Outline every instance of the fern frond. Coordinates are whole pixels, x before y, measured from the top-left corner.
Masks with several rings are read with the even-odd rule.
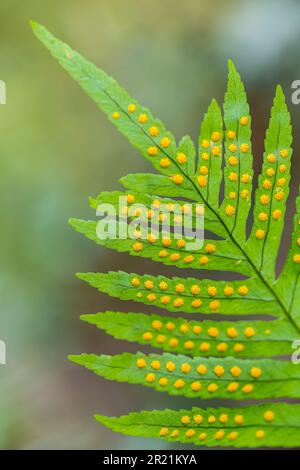
[[[283,270],[276,280],[275,268],[283,230],[289,182],[292,134],[289,114],[282,89],[277,87],[266,137],[262,170],[255,195],[254,219],[248,239],[246,231],[251,204],[252,182],[251,120],[244,85],[233,63],[229,60],[229,74],[223,114],[215,99],[211,102],[200,126],[198,157],[194,143],[189,136],[184,136],[177,146],[174,136],[148,109],[137,102],[112,78],[48,32],[43,26],[33,23],[33,31],[39,39],[117,128],[161,174],[130,174],[120,179],[125,191],[104,192],[89,201],[95,211],[103,204],[110,204],[116,217],[111,229],[120,229],[125,220],[126,236],[122,238],[99,235],[97,220],[70,219],[71,226],[91,240],[114,250],[149,259],[177,268],[193,268],[194,277],[171,277],[121,272],[97,273],[82,273],[77,276],[100,291],[123,300],[130,300],[173,312],[192,314],[191,318],[139,313],[105,312],[82,316],[83,320],[97,326],[116,338],[148,345],[161,350],[162,354],[126,353],[114,356],[84,354],[69,358],[108,379],[144,385],[169,394],[193,397],[243,400],[247,399],[300,398],[300,366],[277,356],[291,354],[292,342],[300,334],[300,268],[300,195],[297,199],[291,243]],[[246,447],[273,446],[294,447],[300,443],[299,405],[279,403],[237,408],[198,409],[174,411],[169,410],[135,413],[117,418],[97,416],[97,420],[116,431],[131,435],[158,437],[174,442],[191,442],[197,445]],[[178,205],[180,213],[185,213],[187,202],[203,204],[206,240],[196,249],[188,248],[189,235],[184,235],[178,242],[175,232],[178,222],[175,214],[170,215],[171,233],[134,240],[126,233],[135,216],[132,202],[142,204],[147,216],[160,227],[159,215],[152,213],[153,205]],[[196,217],[188,214],[185,221],[191,230],[195,227]],[[125,198],[129,204],[123,212],[118,203],[120,197]],[[219,271],[221,280],[212,280],[214,271]],[[207,275],[199,279],[197,270]],[[221,200],[223,182],[225,195]]]

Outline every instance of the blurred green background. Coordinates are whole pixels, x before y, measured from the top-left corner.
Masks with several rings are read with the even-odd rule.
[[[30,17],[44,24],[55,34],[117,78],[132,94],[162,119],[178,138],[187,132],[196,140],[201,118],[213,96],[222,101],[226,84],[227,60],[231,56],[241,72],[247,88],[253,119],[255,167],[259,168],[263,144],[263,137],[276,84],[280,82],[284,87],[294,123],[294,169],[292,197],[296,194],[299,169],[298,159],[300,106],[291,105],[291,81],[300,78],[299,44],[300,38],[300,3],[296,0],[235,1],[231,0],[166,0],[162,1],[130,0],[75,0],[63,2],[58,0],[1,0],[0,24],[1,78],[7,85],[7,104],[0,106],[1,125],[0,146],[1,237],[0,290],[0,338],[7,344],[7,366],[0,366],[0,448],[36,449],[87,448],[109,449],[162,448],[162,442],[124,437],[103,428],[92,419],[94,413],[117,415],[144,408],[190,406],[191,402],[159,395],[142,387],[105,381],[67,361],[66,354],[84,352],[115,353],[125,349],[135,351],[137,346],[117,341],[78,320],[79,315],[111,308],[127,310],[136,308],[100,294],[75,279],[74,272],[119,269],[141,272],[157,272],[158,266],[102,249],[72,231],[67,222],[70,216],[93,217],[88,207],[88,196],[119,188],[118,179],[126,173],[152,170],[107,121],[105,117],[55,62],[32,34],[28,24]],[[289,228],[293,204],[291,200],[287,223]]]

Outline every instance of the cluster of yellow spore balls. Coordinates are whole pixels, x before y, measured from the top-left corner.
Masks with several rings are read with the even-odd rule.
[[[145,358],[141,357],[136,360],[136,368],[143,369],[149,367],[154,371],[159,372],[160,375],[163,374],[162,367],[166,369],[167,373],[174,373],[177,369],[176,364],[172,361],[167,361],[163,366],[158,359],[151,360],[150,364],[148,365]],[[209,372],[207,366],[201,363],[195,367],[196,372],[206,380],[212,380],[210,379],[205,379],[205,375]],[[262,374],[262,370],[258,367],[255,366],[250,369],[249,376],[254,379],[259,379]],[[190,363],[186,362],[179,367],[181,373],[186,375],[192,372],[193,367]],[[218,378],[222,377],[226,372],[224,367],[220,365],[216,365],[213,369],[213,373]],[[242,369],[238,366],[232,366],[229,371],[231,377],[238,378],[242,373]],[[186,386],[186,381],[181,378],[177,378],[172,384],[173,388],[177,389],[181,389]],[[226,390],[230,393],[234,393],[239,389],[240,385],[238,382],[230,382],[227,386]],[[199,392],[202,388],[202,383],[197,380],[190,383],[190,390],[194,392]],[[151,384],[155,382],[157,378],[155,372],[147,372],[145,377],[146,383]],[[254,389],[254,385],[252,383],[243,385],[242,392],[246,395],[251,393]],[[218,390],[219,386],[214,382],[210,382],[207,387],[207,391],[213,394]],[[169,379],[163,376],[158,379],[158,385],[165,387],[169,385]]]
[[[223,413],[218,417],[209,414],[206,418],[200,414],[195,414],[194,416],[182,415],[180,419],[180,428],[170,429],[167,427],[160,428],[159,433],[159,437],[169,437],[175,439],[179,437],[183,434],[188,439],[196,438],[200,441],[205,441],[209,435],[203,431],[206,428],[202,425],[206,422],[209,425],[216,427],[216,423],[226,426],[228,421],[232,428],[232,423],[238,427],[242,426],[247,424],[242,414],[236,414],[230,418],[227,413]],[[213,438],[218,441],[227,437],[231,442],[237,439],[239,435],[239,431],[233,430],[229,431],[227,435],[222,428],[212,431],[206,426],[207,430],[214,433]],[[270,423],[275,419],[275,415],[272,410],[268,410],[263,413],[263,418],[265,422]],[[262,429],[255,430],[255,435],[257,439],[263,439],[265,436],[265,431]],[[202,427],[200,434],[196,426]],[[234,422],[230,423],[230,419]]]
[[[178,336],[180,337],[182,333],[186,334],[191,331],[196,335],[203,333],[203,327],[199,324],[190,326],[188,322],[181,323],[178,328],[179,331],[176,338],[176,324],[171,321],[167,321],[165,325],[159,320],[154,320],[151,325],[155,333],[148,330],[142,333],[142,340],[149,342],[155,340],[157,344],[167,344],[172,348],[176,348],[179,344]],[[213,340],[217,340],[220,333],[219,329],[215,326],[210,326],[207,330],[207,335]],[[226,334],[229,340],[235,340],[239,334],[236,328],[231,326],[226,329]],[[244,328],[243,334],[248,339],[253,338],[255,334],[255,329],[250,326]],[[195,341],[188,339],[183,342],[183,346],[185,350],[190,351],[196,347]],[[207,341],[202,341],[199,345],[199,350],[202,352],[208,352],[211,348],[211,343]],[[217,351],[225,353],[228,348],[228,344],[225,342],[219,342],[216,347]],[[236,353],[241,353],[244,349],[244,344],[238,342],[233,345],[233,351]],[[270,334],[270,330],[265,330],[265,334]],[[165,335],[163,329],[167,330]]]
[[[178,297],[172,300],[171,295],[164,294],[160,296],[153,292],[151,292],[146,295],[147,302],[153,302],[157,301],[159,296],[160,302],[164,305],[168,305],[171,301],[174,308],[182,308],[188,298]],[[182,283],[178,282],[174,288],[174,295],[183,294],[186,290],[186,286]],[[210,310],[213,312],[218,310],[221,304],[219,300],[210,300],[208,305]],[[209,297],[212,298],[218,294],[218,288],[212,285],[207,287],[206,291]],[[190,293],[195,297],[200,294],[202,289],[199,285],[195,284],[189,288]],[[149,279],[143,282],[144,287],[147,291],[151,291],[155,288],[153,280]],[[234,292],[234,288],[230,285],[224,286],[223,292],[226,297],[231,297]],[[248,287],[245,284],[238,287],[237,291],[240,296],[246,296],[249,291]],[[190,306],[195,309],[200,307],[202,305],[202,301],[200,298],[196,298],[190,302]],[[169,284],[165,281],[160,281],[158,285],[159,291],[165,291],[169,289]],[[131,278],[131,285],[134,287],[141,287],[141,280],[137,277]],[[137,293],[137,298],[142,298],[143,294],[140,289]]]
[[[159,136],[160,132],[159,128],[155,125],[151,125],[148,129],[148,133],[152,140],[156,138],[160,140],[157,143],[155,142],[147,148],[147,152],[148,156],[153,157],[158,156],[160,150],[167,149],[171,144],[171,139],[167,136]],[[149,120],[149,116],[144,112],[137,115],[137,122],[142,125],[146,125]],[[178,152],[176,155],[176,160],[177,164],[182,165],[187,162],[187,158],[186,154],[182,152]],[[160,159],[160,168],[167,169],[171,164],[171,159],[167,156],[165,156]],[[183,184],[184,178],[180,172],[171,176],[171,180],[172,180],[174,184]],[[130,103],[127,108],[128,113],[135,114],[137,110],[135,103]],[[120,112],[116,111],[112,113],[112,119],[119,119],[121,116]]]

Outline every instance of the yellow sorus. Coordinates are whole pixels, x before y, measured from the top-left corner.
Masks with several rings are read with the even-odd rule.
[[[113,119],[119,119],[120,117],[120,113],[118,112],[113,112],[112,115]]]
[[[202,327],[198,325],[194,325],[196,326],[193,326],[193,332],[196,334],[200,334],[202,331]]]
[[[136,362],[136,364],[138,368],[142,368],[146,367],[146,363],[145,359],[141,358],[138,358]]]
[[[272,184],[270,180],[266,179],[263,181],[263,188],[266,190],[270,189],[272,186]]]
[[[212,132],[211,136],[211,140],[215,142],[219,141],[221,138],[221,133],[217,131],[213,131],[215,132]]]
[[[238,163],[238,159],[234,156],[230,156],[228,159],[229,164],[232,166],[236,166]]]
[[[169,343],[170,347],[174,347],[178,346],[178,342],[179,343],[177,339],[175,338],[171,338],[169,341]]]
[[[188,255],[183,258],[183,262],[187,264],[192,262],[194,259],[195,258],[191,255]]]
[[[230,176],[228,177],[231,182],[236,182],[238,178],[238,176],[236,172],[232,172],[228,175]]]
[[[293,261],[298,264],[299,262],[300,264],[300,254],[295,254],[293,257]]]
[[[199,347],[200,351],[205,352],[209,351],[210,347],[210,344],[206,342],[202,342],[204,343],[201,343]]]
[[[286,169],[287,169],[286,165],[282,164],[279,166],[279,169],[280,173],[283,173],[281,174],[285,173]]]
[[[161,344],[162,343],[166,341],[166,336],[161,334],[162,335],[158,335],[156,338],[157,343]]]
[[[258,430],[256,433],[256,438],[261,439],[265,437],[265,431],[263,430]]]
[[[209,286],[207,289],[207,292],[209,296],[215,296],[217,293],[217,288],[213,286]]]
[[[159,132],[158,128],[155,126],[151,126],[149,129],[149,134],[153,137],[154,137],[158,136]]]
[[[300,238],[297,238],[296,242],[299,247],[300,245]]]
[[[154,217],[155,213],[154,211],[150,209],[151,210],[147,210],[146,214],[148,219],[152,219],[150,218]]]
[[[218,146],[214,146],[211,151],[213,152],[211,153],[215,156],[219,156],[221,152],[221,148]]]
[[[231,205],[227,205],[225,209],[226,214],[231,217],[232,216],[235,214],[235,208]]]
[[[226,424],[228,420],[228,415],[226,414],[221,414],[219,418],[219,420],[222,424]]]
[[[237,145],[232,143],[228,146],[229,151],[233,153],[237,151]]]
[[[162,437],[166,436],[169,432],[168,428],[164,427],[162,428],[161,428],[159,433],[161,437]]]
[[[182,248],[185,247],[186,242],[184,241],[186,240],[180,239],[178,240],[177,240],[176,244],[178,248]]]
[[[252,327],[246,327],[244,331],[244,333],[246,337],[250,337],[254,336],[255,332],[254,328]]]
[[[282,158],[286,158],[288,155],[288,151],[287,149],[284,149],[280,150],[280,155]]]
[[[208,243],[205,247],[205,251],[210,254],[214,253],[216,250],[216,246],[213,244],[212,243]]]
[[[220,376],[224,375],[225,371],[223,367],[219,365],[215,366],[213,370],[216,376],[220,377]]]
[[[207,180],[205,176],[201,175],[197,177],[197,180],[200,187],[205,187],[207,184]]]
[[[190,417],[187,415],[185,415],[181,417],[181,423],[185,425],[188,425],[190,422]]]
[[[175,289],[176,292],[179,293],[183,293],[185,291],[185,287],[184,284],[180,283],[178,284],[176,284]]]
[[[258,217],[259,221],[267,221],[268,219],[268,214],[264,212],[260,212],[262,213],[259,213]]]
[[[237,377],[241,375],[242,369],[241,371],[240,367],[236,366],[233,366],[230,370],[230,372],[233,377]]]
[[[207,331],[209,336],[216,338],[219,334],[219,332],[218,328],[214,327],[209,327]]]
[[[229,286],[225,286],[223,290],[223,291],[226,296],[230,296],[232,295],[234,291],[233,287]]]
[[[241,415],[236,415],[234,418],[234,423],[240,425],[244,423],[244,417]]]
[[[173,432],[172,430],[171,437],[173,438],[177,438],[179,436],[179,432],[176,428]]]
[[[127,108],[130,113],[131,113],[135,112],[136,108],[136,105],[134,103],[130,103],[128,106],[128,108]]]
[[[203,433],[200,433],[199,438],[197,438],[201,441],[204,441],[206,439],[207,435],[205,432],[201,432]]]
[[[240,124],[243,126],[247,125],[249,121],[249,120],[248,116],[242,116],[240,119]]]
[[[252,384],[246,384],[242,389],[243,393],[247,394],[252,392],[254,387],[253,386]]]
[[[133,203],[135,199],[134,195],[130,194],[128,194],[127,197],[127,201],[130,205],[131,204]]]
[[[169,360],[166,364],[166,369],[170,372],[172,372],[176,370],[176,366],[174,362],[170,361]]]
[[[188,324],[184,323],[179,327],[179,328],[181,332],[186,333],[190,330],[188,329],[190,329]]]
[[[194,436],[195,435],[195,431],[192,429],[188,429],[190,430],[187,430],[185,434],[187,438],[190,438]]]
[[[171,142],[170,138],[166,137],[163,137],[160,141],[161,146],[164,148],[165,148],[169,147]]]
[[[196,299],[194,300],[193,300],[191,304],[193,308],[197,308],[201,306],[202,305],[202,301],[200,299]]]
[[[154,382],[156,377],[154,373],[148,373],[146,376],[146,380],[149,384],[150,383]]]
[[[201,165],[200,170],[201,175],[207,175],[209,171],[207,166],[202,166]]]
[[[141,208],[137,208],[134,212],[134,216],[139,217],[142,215],[142,210]]]
[[[202,386],[200,382],[199,381],[195,381],[194,383],[193,381],[190,387],[192,391],[198,391],[200,390]]]
[[[220,306],[220,302],[217,300],[213,300],[215,301],[211,301],[209,304],[209,308],[213,311],[219,310],[218,309]]]
[[[202,159],[206,161],[209,160],[210,157],[208,153],[207,152],[203,152],[201,155]]]
[[[168,247],[172,244],[172,240],[168,237],[163,237],[162,240],[162,244],[164,247]]]
[[[142,250],[143,246],[144,245],[140,242],[135,242],[132,247],[134,251],[136,251],[137,252]]]
[[[233,348],[234,351],[237,352],[242,352],[244,349],[244,345],[240,343],[236,343]]]
[[[160,258],[164,258],[168,256],[168,251],[166,250],[160,250],[159,252],[159,256]]]
[[[186,363],[183,363],[181,366],[181,371],[184,373],[189,373],[191,369],[191,368],[190,364]]]
[[[148,289],[153,289],[154,285],[153,281],[149,280],[148,280],[144,282],[145,287]]]
[[[160,386],[166,386],[168,383],[168,379],[165,377],[161,377],[158,382]]]
[[[201,146],[204,148],[209,148],[210,144],[210,142],[208,140],[204,139],[203,141],[202,139]]]
[[[231,140],[235,139],[236,137],[236,132],[232,130],[229,130],[227,133],[227,138]]]
[[[137,293],[137,298],[142,298],[143,296],[144,295],[140,292]]]
[[[170,260],[173,261],[178,261],[180,258],[180,254],[176,253],[172,253],[170,256]]]
[[[234,431],[230,433],[229,432],[228,439],[231,440],[235,440],[238,436],[238,432]]]
[[[142,124],[146,123],[148,121],[148,117],[147,114],[143,113],[139,115],[138,118],[138,122]]]
[[[127,207],[122,207],[121,212],[122,215],[127,215],[129,212],[129,208]]]
[[[274,210],[272,214],[273,219],[278,220],[279,220],[281,216],[281,212],[278,208],[277,210]]]
[[[274,420],[275,415],[273,411],[269,410],[265,412],[264,415],[264,420],[268,422],[272,421],[273,420]]]
[[[206,374],[207,372],[207,368],[204,364],[200,364],[197,368],[198,369],[196,369],[199,374],[202,375]]]
[[[181,298],[176,298],[173,302],[173,306],[176,307],[182,307],[184,304],[184,300]]]
[[[237,336],[238,334],[237,330],[235,329],[237,328],[232,327],[228,327],[230,328],[227,328],[226,332],[228,337],[233,338]]]
[[[149,341],[147,340],[151,340],[153,337],[153,336],[151,332],[145,332],[143,335],[143,339]]]
[[[199,425],[200,424],[203,422],[203,417],[200,415],[195,415],[193,418],[194,423]]]
[[[249,191],[246,189],[245,189],[241,191],[241,197],[242,199],[246,199],[249,195]]]
[[[155,360],[151,362],[151,367],[156,370],[159,370],[161,366],[159,361],[157,360]]]
[[[234,200],[236,197],[236,192],[232,191],[229,193],[229,199]]]
[[[161,329],[163,325],[161,321],[159,320],[154,320],[152,323],[152,327],[157,330]]]
[[[135,279],[134,277],[131,281],[131,284],[136,287],[140,285],[140,281],[139,279],[135,277]]]
[[[257,229],[255,234],[256,238],[260,240],[264,239],[265,235],[265,231],[261,229]]]
[[[262,374],[262,370],[260,368],[256,367],[252,367],[250,371],[250,375],[254,378],[259,378]]]
[[[194,348],[195,346],[194,342],[192,341],[186,341],[184,344],[184,348],[190,350]]]
[[[275,197],[275,199],[279,201],[284,199],[284,192],[277,192],[274,197]]]
[[[212,424],[216,422],[217,420],[215,416],[211,415],[212,416],[209,416],[207,421],[208,421],[209,424]]]
[[[160,161],[160,165],[162,168],[166,168],[170,166],[171,162],[169,158],[162,158]]]
[[[207,256],[204,255],[200,257],[199,260],[199,264],[202,265],[203,265],[207,264],[209,260]]]
[[[281,187],[284,186],[284,185],[286,181],[286,179],[284,178],[279,178],[277,182],[277,185]]]
[[[167,215],[165,214],[159,214],[158,218],[159,222],[163,222],[167,220]]]
[[[228,348],[228,345],[225,343],[221,343],[217,345],[217,351],[222,352],[226,352]]]
[[[152,206],[156,207],[154,208],[159,208],[161,204],[161,201],[158,199],[156,199],[152,201]]]
[[[251,175],[247,174],[249,173],[246,173],[242,174],[241,178],[241,182],[245,184],[249,183],[251,179]]]
[[[272,168],[268,168],[266,171],[266,172],[269,177],[273,177],[275,174],[275,170]]]
[[[275,155],[271,153],[272,154],[268,154],[267,157],[267,161],[270,163],[275,163],[276,161],[276,157]]]
[[[149,243],[155,243],[156,241],[156,237],[152,234],[151,233],[147,235],[147,239]]]
[[[201,291],[201,287],[195,284],[191,286],[190,290],[193,295],[196,295],[200,293]]]
[[[213,393],[217,391],[218,387],[218,385],[214,383],[210,383],[212,384],[209,384],[207,388],[208,392]]]
[[[183,180],[183,176],[179,174],[176,174],[172,176],[171,179],[174,184],[182,184]]]
[[[225,433],[223,430],[218,430],[215,434],[215,439],[218,440],[222,439],[224,437]]]
[[[270,199],[268,195],[261,195],[260,197],[260,201],[262,205],[267,205],[269,203]]]
[[[177,379],[174,383],[174,385],[173,383],[174,388],[179,389],[184,387],[185,385],[185,384],[184,380],[180,379]]]
[[[187,162],[187,157],[184,153],[180,152],[178,154],[177,152],[176,160],[179,162],[177,163],[183,164]]]
[[[249,149],[249,145],[245,143],[244,143],[240,145],[240,151],[243,153],[247,153]]]
[[[231,393],[232,393],[238,390],[239,386],[240,385],[236,382],[234,382],[230,383],[227,387],[227,391]]]
[[[159,288],[162,290],[166,290],[168,289],[168,285],[167,282],[163,281],[162,280],[159,284]]]

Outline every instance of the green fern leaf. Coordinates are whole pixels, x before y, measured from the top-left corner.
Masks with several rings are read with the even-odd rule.
[[[266,135],[262,170],[255,195],[254,221],[248,238],[246,231],[251,204],[252,184],[251,121],[244,85],[233,63],[229,60],[229,74],[223,115],[216,101],[212,100],[200,126],[198,155],[190,136],[184,136],[177,146],[173,136],[150,111],[135,100],[112,78],[48,32],[42,25],[31,23],[36,36],[122,133],[161,174],[130,174],[120,179],[125,191],[104,192],[89,200],[92,209],[99,212],[103,204],[109,204],[115,217],[104,238],[99,235],[99,221],[70,219],[71,226],[94,242],[112,249],[179,268],[193,268],[194,277],[170,277],[120,272],[78,274],[79,278],[110,296],[193,316],[189,318],[141,313],[103,312],[81,316],[83,320],[97,326],[116,338],[148,345],[161,350],[162,354],[126,353],[113,356],[87,354],[69,356],[71,360],[110,380],[144,385],[169,394],[190,397],[242,400],[264,400],[272,398],[300,398],[300,366],[280,356],[292,354],[292,341],[299,336],[300,328],[300,268],[300,195],[297,200],[290,248],[281,274],[276,278],[275,269],[283,228],[288,193],[292,137],[290,119],[282,89],[277,87],[269,125]],[[231,408],[170,410],[135,413],[117,418],[95,416],[98,421],[116,431],[135,436],[157,437],[172,442],[192,443],[196,445],[248,447],[273,446],[293,447],[300,444],[299,405],[279,403]],[[140,204],[145,212],[143,222],[151,219],[160,228],[164,219],[154,208],[177,206],[177,212],[170,211],[171,234],[158,229],[158,237],[149,232],[144,236],[129,237],[128,231],[137,214],[134,204]],[[202,204],[207,237],[203,245],[193,249],[189,245],[192,236],[185,234],[179,239],[175,236],[182,213],[189,230],[195,229],[197,219],[187,206],[187,202]],[[126,237],[110,236],[125,227]],[[213,271],[219,271],[220,281],[213,280]],[[119,206],[120,198],[127,200],[125,209]],[[224,198],[221,190],[224,182]]]

